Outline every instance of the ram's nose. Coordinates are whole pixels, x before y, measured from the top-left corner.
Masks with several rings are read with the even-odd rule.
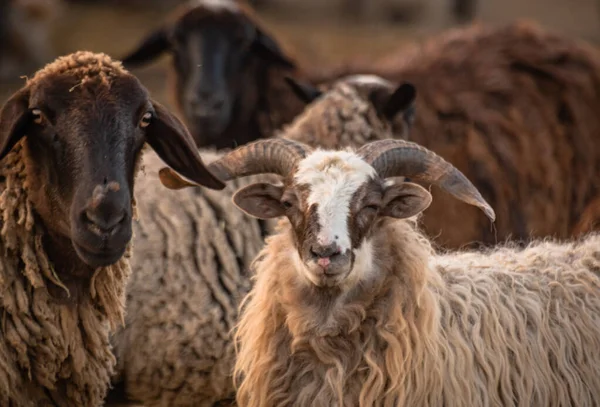
[[[311,254],[316,260],[317,264],[325,269],[329,267],[332,261],[334,261],[341,253],[339,246],[335,243],[327,245],[319,245],[319,244],[311,246]]]

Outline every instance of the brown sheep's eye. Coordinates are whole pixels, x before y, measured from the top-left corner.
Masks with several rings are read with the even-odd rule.
[[[283,200],[285,201],[282,201],[282,205],[287,209],[291,208],[293,206],[291,202],[287,200]]]
[[[43,115],[41,110],[39,109],[32,109],[31,112],[34,117],[34,123],[41,125],[43,122]]]
[[[144,114],[141,119],[140,122],[139,126],[142,128],[146,128],[150,123],[152,118],[152,113],[150,112],[148,112]]]

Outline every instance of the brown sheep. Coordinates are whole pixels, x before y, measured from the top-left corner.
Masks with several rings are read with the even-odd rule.
[[[147,142],[163,161],[183,175],[192,177],[211,188],[221,189],[225,186],[204,167],[191,137],[181,122],[150,98],[147,91],[136,78],[104,54],[78,52],[58,59],[40,70],[4,104],[0,112],[0,308],[3,317],[0,326],[0,405],[15,407],[51,406],[70,407],[102,405],[116,361],[109,342],[109,335],[123,321],[125,287],[130,271],[129,261],[133,219],[135,215],[134,182],[143,147]]]
[[[172,98],[199,147],[231,148],[257,139],[271,136],[274,130],[291,121],[304,107],[303,103],[295,97],[284,80],[285,75],[298,74],[295,62],[283,53],[279,45],[262,26],[252,10],[246,3],[233,0],[198,0],[187,3],[176,9],[163,25],[147,36],[136,49],[121,59],[126,67],[134,67],[148,63],[169,50],[172,54],[172,65],[169,88],[172,92]]]
[[[199,147],[230,148],[261,138],[270,137],[300,114],[308,100],[313,98],[311,86],[304,89],[297,79],[307,77],[325,81],[325,69],[300,69],[290,56],[285,55],[279,45],[261,25],[251,8],[244,1],[226,0],[196,0],[178,8],[164,24],[145,38],[133,52],[123,58],[124,65],[134,67],[148,63],[168,50],[173,54],[172,65],[170,70],[172,98],[186,122]],[[337,78],[327,78],[330,84]],[[403,115],[398,117],[398,122],[402,121]]]
[[[591,46],[547,32],[532,23],[520,22],[496,28],[477,26],[452,31],[377,62],[345,67],[329,74],[335,77],[371,66],[373,72],[393,81],[408,81],[417,88],[416,117],[408,138],[438,153],[468,176],[495,210],[498,216],[495,229],[473,208],[434,191],[434,199],[424,218],[424,229],[439,245],[455,248],[478,242],[488,244],[508,239],[523,241],[538,237],[568,238],[600,228],[598,221],[600,184],[600,144],[596,140],[600,130],[600,54]],[[459,228],[452,220],[462,218]]]

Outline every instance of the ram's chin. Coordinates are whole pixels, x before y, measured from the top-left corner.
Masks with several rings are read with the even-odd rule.
[[[350,268],[346,268],[346,267],[338,269],[333,272],[328,271],[316,264],[311,262],[311,263],[303,263],[303,272],[307,280],[314,286],[326,288],[337,287],[343,285],[350,272]]]

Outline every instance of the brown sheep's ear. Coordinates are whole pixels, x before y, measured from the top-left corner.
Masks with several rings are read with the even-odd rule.
[[[176,171],[193,182],[205,187],[219,190],[225,187],[224,183],[207,169],[202,160],[192,137],[185,126],[173,115],[165,108],[156,101],[151,101],[154,107],[155,113],[150,123],[146,128],[146,140],[149,144],[164,162]]]
[[[233,201],[236,206],[244,212],[251,216],[261,219],[269,219],[279,217],[284,215],[286,211],[285,207],[281,202],[281,197],[283,193],[283,188],[267,183],[255,183],[238,190],[233,196]]]
[[[158,173],[160,182],[164,186],[169,189],[176,190],[191,187],[198,187],[200,186],[185,179],[170,168],[165,166],[164,168],[160,169]]]
[[[310,84],[305,82],[301,82],[291,77],[285,76],[284,78],[285,82],[289,85],[296,96],[302,101],[307,104],[309,104],[322,95],[322,91]]]
[[[392,94],[377,92],[371,95],[371,100],[377,111],[387,119],[391,121],[397,115],[402,113],[406,122],[412,124],[414,117],[414,105],[416,97],[416,89],[411,83],[403,83],[396,88]]]
[[[416,184],[408,182],[392,184],[385,189],[381,211],[381,215],[401,219],[411,217],[425,210],[431,204],[432,198],[431,194],[424,188]]]
[[[144,65],[155,59],[170,48],[170,41],[169,43],[167,28],[163,27],[156,30],[150,34],[139,43],[136,49],[123,58],[122,59],[123,66],[132,67]]]
[[[270,63],[290,69],[296,69],[296,64],[285,55],[275,40],[258,28],[256,37],[252,45],[254,49],[260,57]]]
[[[4,158],[18,141],[24,136],[27,128],[33,116],[29,109],[29,88],[22,88],[10,97],[0,111],[0,160]]]

